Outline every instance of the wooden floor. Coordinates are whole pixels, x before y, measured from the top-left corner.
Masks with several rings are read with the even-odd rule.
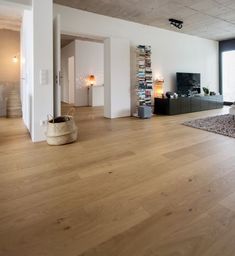
[[[45,143],[31,143],[29,136],[20,119],[0,119],[0,256],[149,256],[235,256],[235,139],[180,125],[185,120],[228,112],[228,109],[210,111],[174,116],[156,116],[149,120],[141,120],[134,118],[125,118],[113,120],[103,119],[101,108],[79,108],[75,115],[79,130],[79,139],[77,143],[52,148]]]

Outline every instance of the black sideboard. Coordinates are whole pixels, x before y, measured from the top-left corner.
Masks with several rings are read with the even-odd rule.
[[[215,109],[222,108],[223,106],[223,96],[221,95],[217,95],[213,96],[204,96],[184,97],[180,97],[175,99],[161,98],[155,98],[154,101],[154,114],[169,115],[173,115],[187,113],[201,111]]]

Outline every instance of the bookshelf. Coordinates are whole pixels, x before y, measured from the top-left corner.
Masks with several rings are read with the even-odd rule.
[[[152,69],[151,66],[151,46],[143,45],[138,45],[136,48],[137,66],[136,79],[137,77],[136,87],[137,101],[136,106],[136,110],[137,110],[139,106],[150,106],[151,108],[151,99],[153,87]]]

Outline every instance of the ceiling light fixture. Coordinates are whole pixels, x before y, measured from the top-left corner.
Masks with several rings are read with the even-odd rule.
[[[183,21],[178,20],[170,18],[169,21],[172,27],[173,26],[174,26],[179,29],[182,29],[183,25]]]

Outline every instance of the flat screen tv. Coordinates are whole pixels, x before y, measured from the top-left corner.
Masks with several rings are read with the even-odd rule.
[[[200,77],[200,73],[183,73],[177,72],[176,74],[177,88],[177,92],[181,95],[185,95],[200,94],[201,90]]]

